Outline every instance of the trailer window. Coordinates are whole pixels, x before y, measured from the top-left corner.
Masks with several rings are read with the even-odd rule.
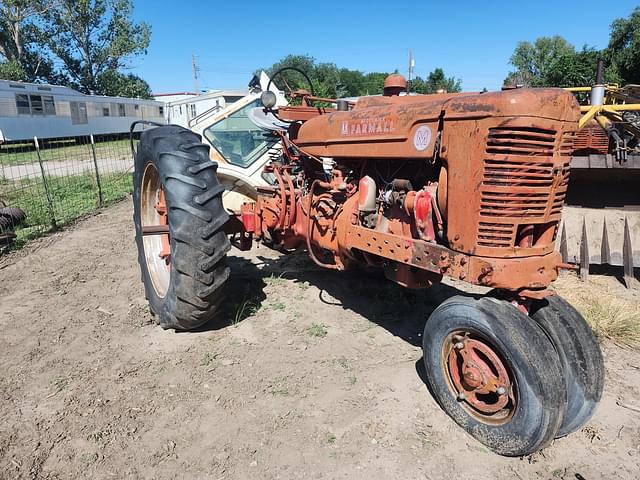
[[[110,110],[108,106],[103,106],[102,109],[103,116],[107,117],[110,116]]]
[[[70,102],[70,106],[71,114],[72,124],[86,124],[88,123],[86,102]]]
[[[125,117],[125,105],[121,103],[119,104],[118,105],[118,115],[121,117]]]
[[[250,103],[239,110],[220,120],[211,126],[204,130],[204,135],[218,151],[229,163],[243,167],[248,167],[261,157],[274,143],[265,131],[256,126],[247,116],[248,111],[260,105],[260,99]]]
[[[54,100],[53,96],[42,96],[43,105],[44,107],[44,111],[45,115],[56,115],[55,103]]]
[[[158,108],[160,118],[161,117],[165,116],[164,115],[164,106],[159,106]]]
[[[31,109],[31,113],[34,115],[42,115],[44,111],[43,109],[42,98],[40,95],[30,95]]]
[[[31,113],[28,95],[24,94],[16,94],[16,105],[18,114],[27,114],[27,115]]]

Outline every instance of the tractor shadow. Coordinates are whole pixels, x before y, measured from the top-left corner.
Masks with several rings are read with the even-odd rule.
[[[385,278],[381,271],[356,268],[342,272],[319,268],[303,253],[293,253],[274,258],[257,255],[251,263],[240,257],[230,257],[232,269],[232,284],[230,296],[251,301],[251,305],[258,308],[266,298],[264,291],[265,278],[276,276],[291,280],[296,284],[305,282],[318,288],[318,301],[357,313],[369,321],[378,325],[414,346],[422,346],[422,334],[427,318],[440,303],[454,295],[471,295],[447,284],[436,285],[429,289],[414,290],[405,288]],[[255,312],[252,307],[249,315]],[[237,300],[232,304],[238,306]]]

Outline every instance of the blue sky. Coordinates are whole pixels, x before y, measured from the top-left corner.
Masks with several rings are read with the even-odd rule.
[[[134,0],[134,18],[150,24],[153,30],[148,56],[132,60],[132,71],[147,80],[156,94],[194,89],[190,56],[194,53],[201,70],[200,88],[219,89],[245,87],[255,69],[269,66],[289,53],[311,55],[319,61],[335,63],[339,66],[364,71],[399,71],[406,75],[408,50],[413,49],[416,75],[426,76],[433,68],[442,67],[445,73],[463,79],[463,90],[498,89],[510,68],[509,59],[518,41],[559,34],[578,47],[585,44],[599,48],[606,46],[611,22],[616,18],[627,17],[640,2],[636,0],[597,1],[593,0],[483,1],[441,1],[402,2],[372,0],[367,2],[333,1],[316,2],[288,1],[273,2],[248,0],[199,2],[195,1],[163,2],[148,0]]]

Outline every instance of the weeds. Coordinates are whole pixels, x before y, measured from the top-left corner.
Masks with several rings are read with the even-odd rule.
[[[81,454],[79,458],[81,462],[88,465],[96,462],[98,458],[98,454],[91,452],[86,452]]]
[[[68,387],[69,382],[67,378],[65,377],[60,377],[51,381],[51,384],[55,391],[55,393],[58,393],[64,390]]]
[[[219,354],[217,353],[211,352],[207,352],[202,355],[202,356],[200,364],[202,366],[208,366],[212,364],[217,358]]]
[[[98,194],[95,178],[91,173],[73,176],[59,177],[51,176],[47,178],[48,186],[53,206],[53,212],[57,226],[62,226],[94,211],[98,208]],[[0,186],[0,194],[8,205],[18,207],[25,211],[26,217],[26,225],[16,230],[16,246],[19,247],[27,241],[49,231],[51,227],[51,213],[43,183],[32,179],[21,179],[18,184],[12,186],[12,191]],[[123,198],[132,191],[132,174],[102,174],[101,181],[103,197],[103,206],[111,204]]]
[[[105,441],[109,436],[112,433],[108,430],[100,430],[102,431],[97,431],[90,434],[87,437],[88,440],[98,443]]]
[[[248,299],[237,305],[236,304],[235,314],[232,320],[232,324],[235,328],[243,320],[254,315],[259,310],[259,306],[252,300]]]
[[[337,438],[336,437],[334,434],[329,434],[327,438],[327,443],[332,444],[334,444],[335,443]]]
[[[310,336],[314,337],[318,337],[322,338],[326,336],[328,331],[327,330],[326,325],[322,324],[313,323],[308,329],[307,331]]]
[[[279,388],[275,388],[271,390],[272,395],[276,396],[280,395],[281,396],[285,396],[289,395],[289,392],[287,388],[285,387],[281,387]]]
[[[616,293],[600,284],[594,286],[593,281],[583,282],[573,275],[565,275],[558,280],[555,285],[560,294],[580,312],[589,324],[600,341],[607,339],[628,347],[640,347],[640,307],[636,298],[628,297]]]
[[[283,285],[286,281],[286,280],[283,276],[285,272],[284,272],[277,276],[274,274],[270,274],[272,275],[264,279],[264,283],[265,281],[266,285],[273,286],[278,286]]]
[[[284,311],[286,307],[285,303],[284,303],[281,301],[274,301],[269,304],[269,307],[274,310],[279,311]]]

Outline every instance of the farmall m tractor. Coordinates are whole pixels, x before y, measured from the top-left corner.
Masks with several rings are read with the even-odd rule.
[[[445,300],[427,319],[423,336],[424,364],[429,389],[442,408],[473,436],[499,454],[514,456],[529,454],[580,428],[591,416],[602,394],[604,370],[602,356],[594,335],[578,311],[548,288],[565,264],[554,248],[569,176],[569,164],[581,111],[572,94],[560,89],[524,89],[478,94],[398,95],[404,80],[398,76],[389,78],[384,96],[362,97],[356,102],[315,97],[312,89],[291,91],[292,104],[279,106],[277,96],[267,87],[258,103],[249,101],[243,115],[228,115],[215,131],[205,131],[206,145],[197,134],[178,126],[164,126],[143,132],[136,155],[134,213],[139,260],[149,305],[161,327],[190,330],[222,315],[220,307],[230,272],[224,258],[231,249],[229,235],[240,236],[241,248],[250,248],[253,239],[283,250],[305,249],[313,262],[325,269],[344,270],[359,264],[381,269],[390,280],[410,288],[428,288],[446,277],[492,289],[482,297],[459,295]],[[260,173],[264,184],[252,187],[245,180],[245,202],[223,205],[224,185],[217,179],[217,159],[223,157],[250,164],[253,156],[271,147],[271,159]],[[252,118],[266,130],[241,127]]]

